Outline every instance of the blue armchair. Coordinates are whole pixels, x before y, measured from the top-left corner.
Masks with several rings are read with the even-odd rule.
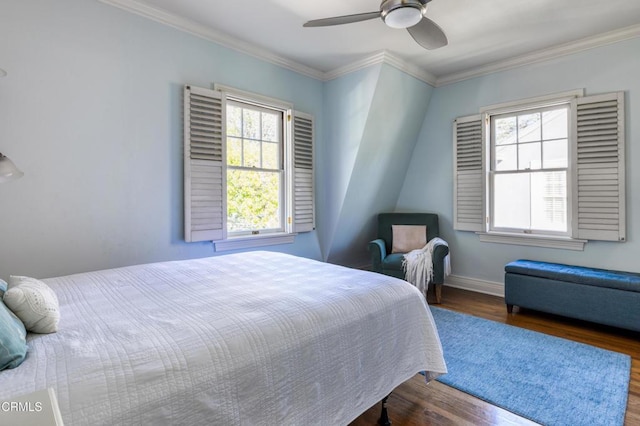
[[[426,225],[427,233],[426,240],[427,242],[434,238],[439,236],[438,215],[431,213],[380,213],[378,217],[378,238],[370,242],[368,246],[372,261],[372,271],[404,279],[405,275],[402,266],[403,257],[404,253],[392,253],[393,239],[392,225]],[[441,303],[441,293],[445,275],[445,268],[444,259],[449,252],[448,246],[438,245],[434,250],[432,259],[434,276],[431,282],[435,289],[436,303]]]

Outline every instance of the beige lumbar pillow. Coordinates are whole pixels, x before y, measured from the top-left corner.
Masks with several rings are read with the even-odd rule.
[[[58,300],[53,290],[43,282],[34,278],[19,276],[10,276],[8,288],[4,295],[3,300],[6,306],[24,323],[26,330],[37,333],[52,333],[57,331],[60,317]]]
[[[423,248],[426,244],[426,236],[427,230],[426,225],[392,225],[392,253],[406,253],[412,250]]]

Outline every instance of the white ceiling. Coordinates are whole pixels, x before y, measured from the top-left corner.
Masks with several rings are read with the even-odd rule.
[[[587,40],[596,40],[600,43],[640,36],[640,0],[434,0],[428,5],[427,16],[441,26],[450,41],[448,46],[432,51],[423,50],[406,31],[389,28],[380,19],[338,26],[318,28],[303,28],[302,24],[308,20],[341,15],[376,11],[380,8],[378,0],[225,0],[101,0],[196,33],[206,32],[209,38],[224,40],[226,44],[297,65],[325,75],[385,51],[394,58],[440,81],[498,63],[504,63],[515,58],[534,57],[550,50],[556,54],[590,46]]]

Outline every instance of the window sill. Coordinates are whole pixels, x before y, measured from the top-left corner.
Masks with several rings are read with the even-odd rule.
[[[575,239],[568,237],[554,237],[534,235],[528,235],[501,233],[488,233],[478,232],[477,234],[481,242],[486,242],[529,246],[570,250],[579,251],[583,251],[587,240]]]
[[[267,235],[244,237],[237,237],[219,241],[214,241],[214,248],[216,252],[228,251],[233,250],[259,247],[283,244],[289,244],[294,242],[295,236],[297,234],[270,234],[272,235]]]

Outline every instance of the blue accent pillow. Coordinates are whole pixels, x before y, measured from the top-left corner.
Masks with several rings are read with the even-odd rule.
[[[9,368],[14,368],[18,366],[24,361],[27,352],[26,335],[26,331],[24,325],[6,306],[1,300],[0,302],[0,371]]]
[[[2,298],[5,292],[7,291],[8,285],[5,280],[0,279],[0,300],[2,300]]]

